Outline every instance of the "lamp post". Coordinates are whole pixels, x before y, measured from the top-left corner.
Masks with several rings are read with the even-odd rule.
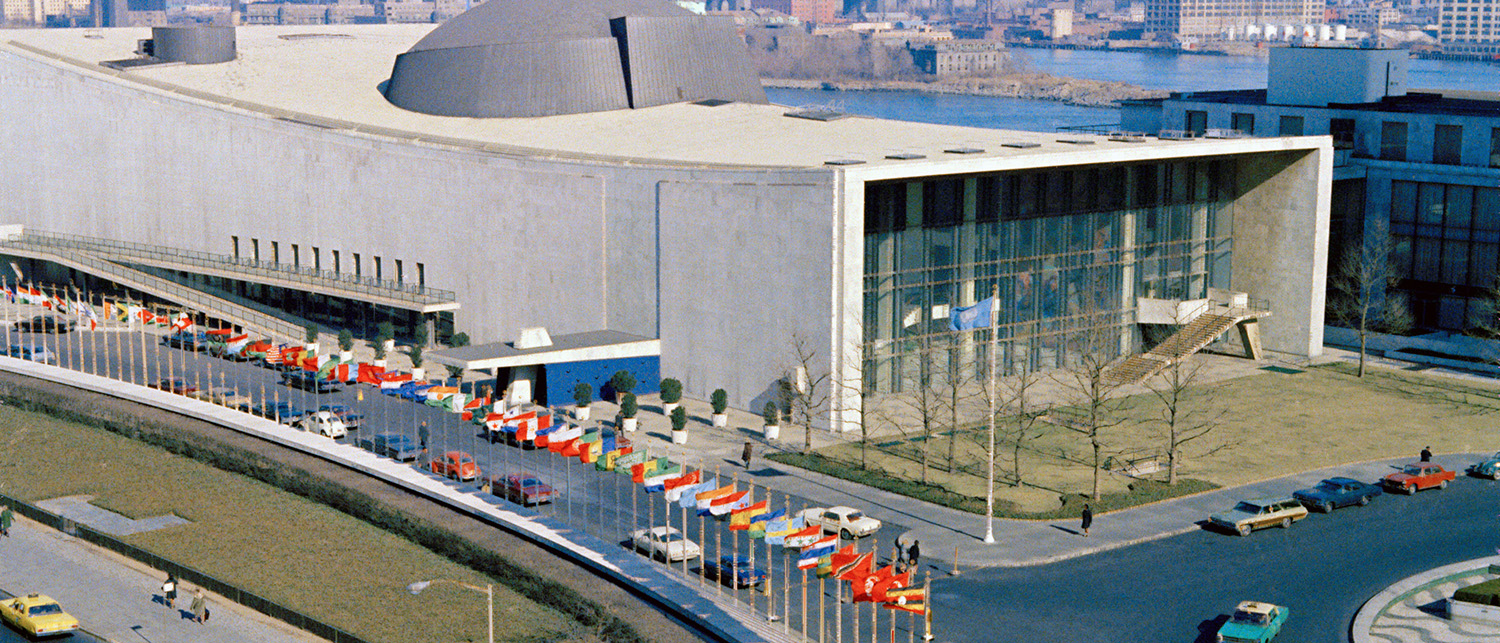
[[[407,586],[407,590],[413,595],[417,595],[434,583],[449,583],[477,592],[485,594],[487,599],[487,634],[489,643],[494,643],[493,628],[493,587],[491,583],[481,587],[457,581],[445,579],[433,579],[435,580],[417,581]]]

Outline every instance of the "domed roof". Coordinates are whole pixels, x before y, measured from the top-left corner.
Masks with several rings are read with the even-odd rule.
[[[440,25],[397,59],[384,92],[388,100],[403,109],[443,116],[478,117],[530,117],[648,107],[670,103],[711,99],[768,103],[756,73],[750,68],[744,44],[728,18],[699,16],[664,0],[490,0]]]
[[[613,37],[610,26],[610,19],[628,16],[682,17],[695,15],[667,0],[489,0],[443,23],[411,48],[412,52],[427,50],[505,44],[565,41]]]

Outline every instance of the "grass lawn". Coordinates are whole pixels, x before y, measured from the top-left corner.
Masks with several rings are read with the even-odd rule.
[[[415,580],[446,578],[484,586],[486,577],[415,544],[335,510],[248,478],[225,472],[112,433],[0,405],[0,460],[0,489],[29,501],[81,494],[95,495],[95,504],[136,519],[172,513],[192,523],[125,537],[129,542],[313,616],[375,643],[485,641],[484,595],[440,583],[413,597],[404,587]],[[498,585],[495,589],[496,640],[593,640],[570,636],[572,620]]]
[[[1345,463],[1415,455],[1428,444],[1435,453],[1500,450],[1495,424],[1500,421],[1500,387],[1411,372],[1372,368],[1363,379],[1355,377],[1352,365],[1332,364],[1293,374],[1267,372],[1192,388],[1184,406],[1202,419],[1219,415],[1215,431],[1188,447],[1188,457],[1179,464],[1180,490],[1116,475],[1106,476],[1102,491],[1111,496],[1095,508],[1115,509],[1222,486],[1230,486]],[[788,453],[771,457],[848,478],[866,478],[887,489],[982,513],[987,430],[971,428],[933,438],[929,487],[914,485],[921,472],[921,439],[890,438],[869,449],[869,459],[879,473],[859,472],[860,446],[856,441],[818,450],[822,463],[807,463]],[[1089,458],[1087,439],[1054,425],[1039,424],[1045,434],[1028,445],[1020,457],[1025,487],[1010,486],[1011,450],[1002,438],[997,445],[997,478],[1007,484],[997,489],[997,516],[1045,518],[1077,514],[1073,506],[1091,489],[1092,467],[1077,460]],[[1131,458],[1165,453],[1160,401],[1146,393],[1121,400],[1118,425],[1103,431],[1109,449]],[[959,470],[947,474],[947,455],[952,440]],[[1214,454],[1202,454],[1209,445],[1224,447]],[[1165,472],[1151,477],[1164,481]]]

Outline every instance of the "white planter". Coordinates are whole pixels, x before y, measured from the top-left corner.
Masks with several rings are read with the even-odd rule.
[[[381,370],[385,369],[387,365],[387,361],[383,359],[377,359],[379,360],[374,360],[373,365]]]
[[[622,421],[623,430],[627,432],[634,432],[637,428],[638,418],[623,418]]]
[[[590,407],[586,406],[575,407],[574,415],[575,419],[582,421],[586,421],[590,419],[591,415]]]
[[[712,426],[717,427],[727,427],[728,421],[727,414],[720,414],[716,413],[711,415]]]
[[[663,403],[662,407],[663,411],[663,415],[670,416],[674,410],[680,406],[680,403]]]
[[[763,428],[763,436],[768,441],[776,441],[779,437],[779,432],[780,428],[779,425],[765,425]]]
[[[313,355],[317,355],[319,351],[319,345],[316,343],[308,343],[305,347],[307,352]]]
[[[353,355],[352,351],[341,351],[339,354],[339,359],[341,363],[351,363],[353,360]]]
[[[425,379],[425,370],[420,367],[413,367],[411,373],[412,373],[412,377],[413,381]]]
[[[682,445],[686,444],[688,439],[688,432],[685,430],[680,431],[674,430],[672,432],[672,440],[673,444]]]
[[[384,347],[387,354],[394,352],[395,348],[395,339],[389,339],[384,342],[385,346]]]

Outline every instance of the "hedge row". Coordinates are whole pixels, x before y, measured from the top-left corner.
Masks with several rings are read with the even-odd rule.
[[[175,430],[137,418],[112,418],[96,409],[82,411],[38,398],[34,390],[22,395],[14,390],[5,390],[0,396],[7,404],[126,436],[231,473],[247,476],[331,507],[425,547],[434,552],[487,575],[530,600],[569,616],[608,643],[643,643],[647,641],[631,625],[569,587],[543,577],[434,523],[405,513],[374,498],[303,470],[237,447],[218,442],[183,439]]]
[[[771,460],[946,507],[981,515],[985,514],[985,498],[962,494],[936,483],[923,483],[894,475],[877,466],[862,468],[856,463],[832,459],[817,453],[806,455],[789,452],[767,455]],[[1136,480],[1129,484],[1126,492],[1103,493],[1098,501],[1090,500],[1086,494],[1062,493],[1058,495],[1061,505],[1056,509],[1044,512],[1023,512],[1012,501],[996,500],[993,515],[1002,518],[1027,519],[1052,519],[1077,518],[1084,503],[1089,503],[1096,514],[1108,512],[1215,489],[1219,485],[1196,479],[1180,478],[1175,486],[1152,480]]]
[[[1453,600],[1489,606],[1500,606],[1500,579],[1493,579],[1456,590],[1453,596]]]

